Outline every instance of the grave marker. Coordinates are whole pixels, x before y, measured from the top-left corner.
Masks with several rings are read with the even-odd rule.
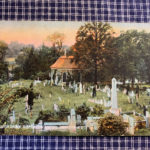
[[[118,108],[117,95],[117,82],[115,78],[112,79],[112,83],[111,96],[111,102],[112,106],[111,107],[110,112],[118,116],[119,116],[120,112],[120,110]]]

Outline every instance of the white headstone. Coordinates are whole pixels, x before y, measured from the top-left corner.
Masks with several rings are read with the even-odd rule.
[[[146,111],[146,117],[149,117],[149,113],[150,112]]]
[[[83,92],[82,88],[82,84],[81,81],[79,86],[80,90],[80,94],[84,93]]]
[[[112,81],[112,89],[111,93],[112,91],[111,95],[112,109],[118,109],[117,96],[117,83],[115,78],[113,78]]]
[[[81,123],[81,116],[79,115],[77,115],[77,123]]]
[[[134,118],[133,117],[129,117],[129,123],[130,127],[134,127]]]
[[[13,109],[13,120],[15,123],[15,111]]]
[[[58,85],[58,75],[56,73],[55,84],[56,85]]]
[[[78,91],[78,86],[79,85],[75,84],[75,90],[74,88],[76,94]]]
[[[56,112],[59,111],[58,106],[57,104],[54,104],[54,109]]]
[[[42,106],[42,110],[44,110],[44,105],[42,103],[41,108]]]

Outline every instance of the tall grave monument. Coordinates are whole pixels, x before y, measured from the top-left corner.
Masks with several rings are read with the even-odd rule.
[[[110,112],[118,116],[119,116],[120,112],[120,110],[118,108],[117,94],[117,82],[115,78],[112,79],[112,83],[111,96],[111,107]]]

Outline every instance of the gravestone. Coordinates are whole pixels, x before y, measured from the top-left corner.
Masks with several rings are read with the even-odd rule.
[[[15,122],[15,111],[13,109],[13,122]]]
[[[112,80],[112,92],[111,97],[112,105],[112,109],[118,109],[117,96],[117,85],[116,80],[114,77]]]
[[[115,78],[112,79],[112,83],[111,96],[111,107],[110,112],[118,116],[119,116],[120,112],[120,110],[118,108],[117,94],[117,82]]]
[[[129,94],[129,98],[131,103],[134,103],[135,98],[135,94],[134,91],[130,91]]]
[[[149,122],[150,116],[149,118],[149,113],[150,112],[146,111],[146,118],[145,116],[146,124],[146,128],[149,128]]]
[[[93,107],[90,107],[90,110],[93,111]]]
[[[56,104],[54,104],[54,109],[57,113],[59,110],[58,105]]]
[[[55,85],[58,85],[58,75],[56,73],[55,81]]]
[[[83,92],[82,85],[81,81],[79,85],[80,90],[80,94],[84,93]]]
[[[77,123],[80,124],[81,122],[81,116],[79,115],[77,115]]]
[[[46,83],[44,81],[43,84],[44,88],[46,85]]]
[[[127,94],[127,89],[125,88],[124,87],[123,94]]]
[[[150,96],[150,88],[148,88],[147,90],[146,88],[147,96]]]
[[[29,98],[28,93],[25,97],[25,112],[27,115],[29,107],[28,102],[28,96]]]
[[[79,85],[75,84],[75,93],[79,92],[78,91],[78,86]]]
[[[71,109],[70,114],[70,124],[74,126],[75,124],[76,126],[76,114],[74,109]]]
[[[111,91],[109,87],[107,89],[107,96],[110,100],[111,96]]]
[[[72,88],[72,85],[70,81],[69,84],[69,88]]]
[[[68,123],[70,123],[71,117],[70,116],[66,117],[68,118]]]
[[[50,80],[48,80],[47,83],[47,85],[50,85]]]
[[[134,118],[133,117],[129,117],[129,130],[130,134],[134,135]]]
[[[54,80],[53,82],[53,78],[54,72],[52,70],[50,74],[51,81],[51,85],[52,87]]]
[[[44,110],[44,105],[42,103],[41,108],[42,106],[42,110]]]
[[[74,109],[71,109],[70,113],[70,117],[69,128],[71,132],[76,132],[76,114]]]

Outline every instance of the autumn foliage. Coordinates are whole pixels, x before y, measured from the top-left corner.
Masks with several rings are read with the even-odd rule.
[[[123,122],[123,121],[122,117],[113,115],[114,114],[109,113],[107,114],[106,114],[104,118],[99,120],[98,124],[99,122],[98,134],[102,136],[120,136],[125,135],[127,130],[126,130],[128,126],[128,123]]]

